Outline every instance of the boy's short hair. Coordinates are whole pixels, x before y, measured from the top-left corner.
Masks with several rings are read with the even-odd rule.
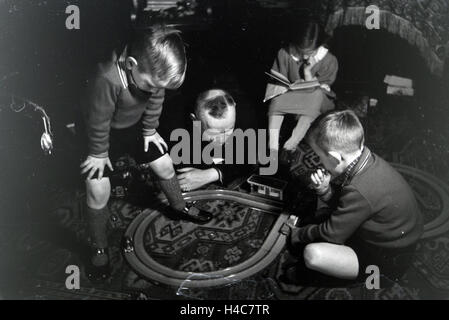
[[[176,29],[162,25],[154,25],[148,29],[136,31],[134,38],[130,44],[130,49],[129,54],[137,60],[138,66],[140,72],[149,74],[159,83],[163,83],[165,88],[174,89],[179,88],[182,84],[184,80],[186,70],[187,62],[184,43],[180,35],[180,31]]]
[[[310,129],[307,136],[307,142],[315,144],[325,152],[332,151],[336,151],[348,154],[355,152],[363,146],[364,142],[364,130],[358,118],[354,112],[349,110],[345,110],[343,111],[334,111],[324,114],[315,120]]]
[[[223,90],[219,89],[212,89],[204,92],[199,95],[196,101],[195,110],[195,114],[199,117],[202,113],[206,113],[216,119],[223,119],[226,115],[229,107],[236,107],[236,103],[230,94]]]

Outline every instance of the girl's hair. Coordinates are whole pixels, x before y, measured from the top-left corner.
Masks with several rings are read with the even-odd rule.
[[[129,54],[137,60],[139,71],[144,73],[148,73],[160,83],[164,83],[166,88],[173,89],[180,87],[184,80],[187,62],[184,44],[180,35],[180,31],[176,29],[162,25],[155,25],[148,29],[137,31],[133,40],[130,45],[130,50]]]
[[[306,49],[310,49],[314,50],[325,44],[326,38],[325,33],[321,24],[313,20],[301,20],[291,25],[295,27],[290,30],[290,36],[288,40],[288,49],[293,49],[298,52],[300,52]]]

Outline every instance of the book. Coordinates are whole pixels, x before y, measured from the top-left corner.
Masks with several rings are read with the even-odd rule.
[[[395,87],[413,88],[413,80],[406,78],[401,77],[392,75],[386,75],[383,82],[390,86]]]
[[[268,72],[264,73],[269,76],[275,83],[268,83],[264,101],[265,102],[289,91],[303,90],[320,87],[320,83],[316,80],[310,81],[302,81],[300,80],[292,83],[282,74],[272,69]]]
[[[402,87],[394,86],[390,86],[390,84],[387,88],[387,93],[388,95],[405,96],[414,96],[414,89],[412,88]]]

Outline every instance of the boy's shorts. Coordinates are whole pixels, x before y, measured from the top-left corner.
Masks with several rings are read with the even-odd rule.
[[[364,279],[372,273],[372,271],[366,272],[367,266],[378,266],[380,274],[394,281],[402,277],[403,275],[412,264],[417,244],[414,244],[407,247],[392,249],[379,247],[368,243],[355,240],[349,240],[346,245],[352,248],[355,252],[357,256],[359,264],[359,279]]]
[[[158,147],[150,141],[147,152],[144,151],[144,143],[141,124],[139,123],[130,127],[122,129],[117,129],[111,128],[109,139],[110,144],[109,151],[109,158],[112,163],[113,169],[118,159],[125,155],[129,155],[135,160],[137,164],[148,164],[167,154],[163,145],[164,153],[161,153]],[[107,165],[105,167],[103,177],[110,177],[112,173]],[[91,178],[93,179],[97,178],[98,172]],[[88,173],[83,176],[86,178]]]

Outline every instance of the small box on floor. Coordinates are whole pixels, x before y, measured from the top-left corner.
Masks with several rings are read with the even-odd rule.
[[[279,200],[284,200],[284,192],[288,182],[282,180],[271,177],[265,176],[256,175],[252,175],[247,181],[251,187],[251,193],[261,195],[267,196]]]

